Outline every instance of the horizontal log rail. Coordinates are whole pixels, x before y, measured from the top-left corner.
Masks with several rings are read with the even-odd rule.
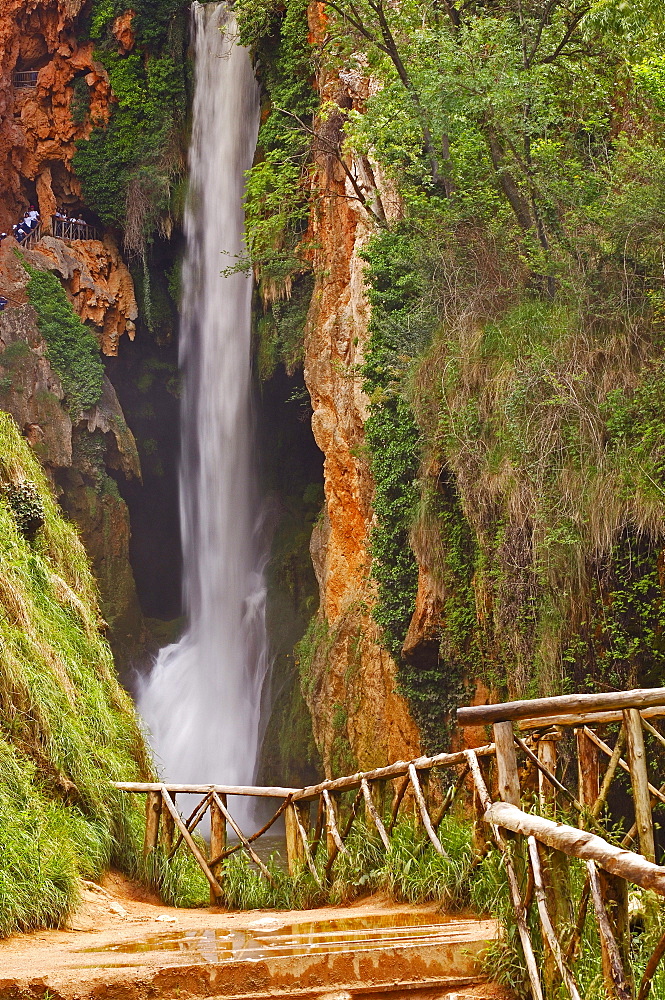
[[[547,846],[582,860],[593,860],[602,868],[643,888],[652,890],[665,897],[665,868],[648,861],[641,855],[613,845],[597,835],[566,824],[558,823],[535,814],[527,813],[508,803],[494,802],[484,814],[485,822],[527,837],[532,836]]]
[[[665,688],[657,688],[595,694],[575,694],[487,705],[480,705],[457,709],[457,721],[462,726],[474,726],[533,718],[546,719],[550,716],[563,716],[588,712],[620,710],[631,708],[641,709],[656,706],[665,706]]]
[[[557,715],[515,720],[520,730],[525,731],[549,728],[553,726],[574,728],[589,724],[597,726],[617,723],[623,721],[623,710],[614,711],[591,711],[566,715]],[[644,719],[665,717],[665,704],[641,709],[640,714]]]
[[[465,763],[464,751],[455,753],[444,753],[429,757],[423,756],[407,762],[400,761],[387,766],[334,779],[328,779],[317,784],[299,789],[290,787],[268,786],[243,786],[200,784],[182,784],[150,782],[113,782],[114,786],[123,791],[143,794],[160,790],[163,786],[170,792],[188,794],[206,794],[214,791],[220,794],[255,797],[280,798],[292,796],[293,800],[302,802],[317,799],[324,791],[336,792],[360,788],[363,780],[369,782],[407,776],[412,765],[416,771],[430,770],[437,767],[446,768]],[[478,757],[490,756],[495,752],[492,743],[474,750]]]
[[[215,784],[185,784],[150,782],[114,782],[113,785],[121,791],[142,794],[158,791],[163,787],[169,792],[179,794],[209,795],[213,793],[229,795],[272,798],[285,798],[301,791],[296,788],[264,786],[238,786]]]

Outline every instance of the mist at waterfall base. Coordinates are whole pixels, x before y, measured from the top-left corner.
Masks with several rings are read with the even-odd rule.
[[[188,201],[185,218],[186,250],[182,279],[180,362],[184,378],[180,491],[185,603],[189,628],[178,643],[161,649],[151,673],[138,690],[138,707],[149,732],[157,765],[165,780],[176,783],[251,784],[255,777],[260,741],[261,696],[269,665],[265,623],[266,590],[263,570],[267,556],[253,462],[250,337],[252,282],[248,274],[221,275],[244,252],[242,203],[245,171],[251,166],[258,132],[259,94],[248,52],[236,43],[234,18],[225,4],[192,3],[195,79]],[[251,821],[251,808],[240,799],[233,810],[240,820]]]

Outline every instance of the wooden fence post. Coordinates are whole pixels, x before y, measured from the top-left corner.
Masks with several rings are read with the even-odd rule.
[[[303,803],[290,803],[285,812],[285,825],[287,860],[289,874],[294,875],[306,859],[304,843],[300,832],[299,825],[308,833],[310,826],[310,802]]]
[[[326,879],[330,878],[334,862],[338,854],[346,852],[338,827],[339,809],[339,796],[333,792],[324,789],[323,794],[326,810],[326,834],[327,860],[325,866]],[[350,829],[350,823],[347,823],[347,834]],[[351,822],[352,824],[354,814],[352,810]],[[360,801],[356,796],[356,802]]]
[[[391,818],[388,827],[388,835],[391,834],[397,820],[398,813],[405,794],[410,783],[409,774],[403,777],[398,785],[394,786],[391,813]]]
[[[361,788],[365,801],[367,826],[369,827],[371,821],[375,827],[386,850],[390,847],[389,839],[382,819],[373,802],[370,786],[363,777],[361,781]]]
[[[478,790],[473,774],[471,774],[472,808],[473,825],[472,830],[472,852],[478,859],[486,854],[490,843],[488,835],[489,829],[483,819],[485,808],[485,804]],[[482,758],[476,760],[481,777],[486,786],[489,786],[489,762]]]
[[[376,789],[376,795],[374,799],[376,803],[376,808],[382,820],[385,824],[385,818],[388,786],[386,780],[377,780],[372,787]]]
[[[210,803],[210,855],[211,861],[219,856],[226,850],[226,819],[214,797]],[[216,890],[211,883],[210,890],[210,906],[220,905],[220,897]],[[211,866],[211,872],[219,884],[220,882],[221,862]],[[226,806],[226,795],[220,795],[220,800]]]
[[[416,771],[419,784],[420,790],[427,814],[429,815],[430,797],[430,771]],[[416,801],[414,810],[416,823],[423,833],[427,830],[423,821],[422,813],[419,807],[420,803]]]
[[[629,945],[626,903],[627,905],[626,885],[625,881],[604,872],[597,877],[597,888],[604,908],[610,912],[606,916],[621,953],[629,953]],[[582,729],[576,729],[578,760],[579,801],[585,807],[592,811],[598,799],[600,790],[600,761],[598,747]],[[615,989],[613,966],[613,956],[608,949],[608,938],[601,933],[600,940],[605,984],[611,996]],[[579,825],[584,826],[582,817]]]
[[[627,736],[627,748],[633,795],[635,814],[641,852],[648,861],[655,862],[655,848],[653,827],[643,729],[640,714],[637,709],[628,709],[623,712]]]
[[[516,753],[513,735],[513,726],[511,722],[500,722],[493,725],[498,775],[498,789],[501,800],[519,807],[521,799],[520,792],[520,785]]]
[[[163,810],[161,818],[162,836],[162,843],[167,857],[170,855],[173,848],[173,842],[175,830],[175,824],[173,819],[168,810]],[[168,792],[171,802],[175,803],[176,799],[176,792]],[[160,810],[161,808],[161,798],[160,800]]]
[[[570,896],[569,867],[568,859],[563,853],[541,845],[543,861],[538,876],[541,880],[550,905],[550,917],[555,936],[560,940],[570,927],[574,917]],[[536,748],[538,761],[556,778],[559,733],[551,728],[538,739]],[[550,940],[546,933],[543,975],[548,995],[556,990],[561,974],[561,956],[557,954]],[[538,785],[540,808],[546,812],[550,812],[556,804],[557,789],[540,770],[538,776]],[[535,867],[534,878],[538,889]]]
[[[326,823],[326,845],[329,864],[343,848],[338,828],[339,820],[339,807],[338,794],[332,792],[324,791],[323,796],[325,801],[327,822]]]
[[[581,805],[591,810],[597,799],[600,787],[600,770],[598,749],[585,733],[583,729],[575,729],[578,758],[578,799]]]
[[[550,730],[542,735],[537,742],[537,756],[544,767],[556,777],[558,742],[562,736],[556,730]],[[556,789],[540,771],[538,777],[540,809],[556,806]]]
[[[146,856],[157,848],[159,835],[159,830],[161,811],[161,792],[157,791],[149,791],[146,796],[146,821],[143,854]]]
[[[621,952],[614,937],[613,930],[606,909],[594,860],[587,860],[586,864],[590,879],[591,895],[599,928],[599,935],[603,946],[604,972],[609,995],[621,1000],[631,1000],[632,991],[623,966]]]

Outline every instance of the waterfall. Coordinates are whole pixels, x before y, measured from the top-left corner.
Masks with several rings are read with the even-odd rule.
[[[260,112],[258,90],[247,50],[236,44],[234,18],[226,4],[192,4],[195,84],[190,162],[190,185],[185,219],[186,253],[183,270],[180,361],[184,378],[180,491],[185,599],[188,627],[180,641],[161,650],[150,675],[138,694],[139,709],[150,732],[156,758],[167,780],[174,782],[248,784],[254,781],[258,755],[261,693],[269,664],[265,630],[265,544],[261,545],[260,512],[255,490],[250,369],[251,277],[245,274],[222,276],[221,271],[244,253],[242,201],[245,171],[252,165]]]

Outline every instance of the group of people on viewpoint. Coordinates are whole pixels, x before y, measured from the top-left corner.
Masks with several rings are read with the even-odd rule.
[[[23,243],[26,238],[40,223],[40,213],[32,204],[19,222],[12,227],[12,234],[18,243]],[[89,226],[82,217],[69,216],[57,209],[53,217],[54,221],[58,222],[63,226],[69,227],[69,231],[66,235],[70,238],[79,239],[87,238]],[[0,243],[9,235],[3,232],[0,236]],[[55,236],[64,234],[56,232]]]
[[[65,225],[73,227],[72,232],[73,238],[85,238],[87,234],[88,225],[82,217],[70,217],[56,209],[53,219]]]
[[[40,219],[40,214],[33,204],[24,214],[23,218],[16,224],[12,228],[12,234],[18,243],[22,243],[31,232],[39,225]],[[6,233],[0,233],[0,243],[8,234]]]

